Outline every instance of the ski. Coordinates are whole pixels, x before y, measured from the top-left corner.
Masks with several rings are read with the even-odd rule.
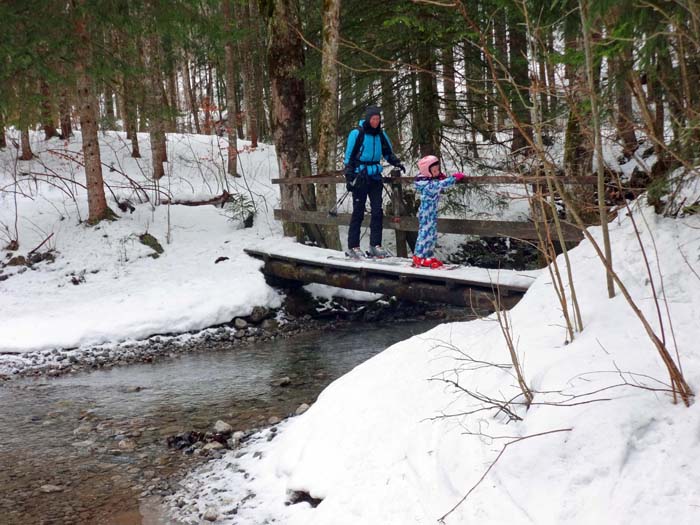
[[[397,257],[378,258],[364,257],[361,259],[355,259],[345,256],[328,256],[327,258],[331,260],[336,260],[353,263],[370,263],[398,267],[434,271],[447,271],[462,268],[462,266],[457,264],[445,264],[442,266],[437,268],[421,267],[415,267],[409,259]]]

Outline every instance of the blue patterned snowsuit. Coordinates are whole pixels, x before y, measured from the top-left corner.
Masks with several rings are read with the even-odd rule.
[[[456,179],[452,175],[441,180],[438,178],[430,178],[420,177],[416,179],[415,186],[421,201],[418,213],[419,229],[414,255],[423,258],[428,258],[433,256],[433,252],[437,239],[437,226],[438,206],[440,194],[443,190],[452,186],[456,183]]]

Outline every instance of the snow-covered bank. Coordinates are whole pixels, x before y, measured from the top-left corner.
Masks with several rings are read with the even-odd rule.
[[[690,525],[700,522],[700,476],[697,459],[700,449],[700,413],[697,406],[674,405],[665,389],[669,379],[655,349],[622,295],[607,299],[603,269],[591,245],[585,241],[570,254],[585,330],[567,345],[562,314],[548,275],[541,275],[509,316],[527,382],[537,394],[528,412],[516,404],[511,408],[521,421],[508,421],[503,412],[477,401],[465,391],[502,400],[513,399],[519,392],[511,369],[482,364],[509,364],[509,357],[500,327],[494,318],[443,325],[427,333],[396,344],[330,385],[306,414],[285,423],[271,442],[263,435],[242,454],[231,453],[190,476],[172,502],[183,508],[175,512],[184,522],[197,523],[206,510],[218,516],[218,523],[255,524],[263,523],[356,525],[433,524],[475,486],[467,500],[445,519],[446,523],[512,524],[669,523]],[[666,344],[674,355],[676,346],[686,379],[696,391],[700,382],[700,234],[700,216],[664,220],[645,208],[636,214],[658,293],[667,299],[661,306]],[[660,334],[657,312],[641,251],[629,219],[623,216],[611,226],[615,267],[641,310]],[[287,504],[297,490],[323,501],[315,508],[307,503]],[[501,449],[513,441],[490,470]]]
[[[230,220],[222,209],[211,206],[156,206],[136,200],[147,195],[152,199],[156,189],[149,178],[150,160],[128,158],[123,133],[109,132],[101,137],[102,162],[115,170],[104,169],[105,181],[120,199],[129,199],[135,207],[133,213],[121,213],[112,198],[109,204],[122,216],[115,222],[104,221],[93,228],[78,223],[87,215],[82,168],[66,157],[80,151],[79,137],[67,144],[55,139],[46,143],[34,143],[37,160],[17,163],[17,212],[20,249],[11,256],[25,256],[45,239],[50,238],[41,250],[56,249],[56,262],[42,262],[31,267],[8,266],[0,283],[0,352],[22,352],[53,348],[67,348],[147,337],[154,334],[187,332],[230,321],[235,317],[250,314],[254,306],[278,307],[281,299],[264,281],[258,262],[243,253],[243,246],[266,237],[282,235],[271,214],[279,194],[269,181],[277,166],[271,146],[241,153],[238,161],[245,178],[235,179],[224,174],[217,137],[169,135],[169,174],[160,183],[160,191],[174,199],[209,198],[226,190],[253,196],[258,204],[254,227],[244,230],[240,221]],[[1,192],[0,223],[14,231],[15,205],[13,193]],[[4,185],[12,187],[14,165],[13,150],[0,151]],[[146,232],[155,237],[165,250],[159,255],[138,240]],[[37,173],[73,177],[77,184],[46,184],[49,175],[33,177]],[[140,136],[143,151],[149,152],[146,134]],[[137,191],[124,174],[147,191]]]

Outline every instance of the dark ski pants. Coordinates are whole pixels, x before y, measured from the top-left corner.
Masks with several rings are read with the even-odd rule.
[[[383,219],[382,200],[382,192],[383,186],[382,181],[368,178],[368,183],[354,190],[353,191],[353,210],[348,235],[348,248],[351,249],[360,246],[360,234],[361,226],[364,216],[366,201],[369,196],[371,209],[370,232],[370,246],[382,245],[382,223]]]

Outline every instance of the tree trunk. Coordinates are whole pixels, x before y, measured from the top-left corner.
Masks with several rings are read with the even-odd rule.
[[[382,107],[383,127],[391,142],[394,148],[395,154],[399,152],[401,143],[400,128],[397,117],[396,98],[394,92],[394,75],[391,73],[381,73],[381,89]]]
[[[553,118],[556,116],[558,107],[558,94],[555,73],[556,66],[551,60],[546,63],[547,82],[549,101],[548,107],[549,111],[549,115]],[[547,32],[546,40],[547,50],[546,57],[553,57],[555,49],[553,32]]]
[[[6,148],[7,146],[5,130],[5,121],[3,112],[0,109],[0,149],[2,148]]]
[[[585,85],[584,72],[580,66],[569,65],[566,69],[567,99],[569,110],[565,134],[564,151],[564,166],[565,174],[569,176],[590,176],[592,170],[593,148],[592,135],[588,124],[591,118],[587,103],[588,94]],[[594,190],[593,186],[579,185],[572,190],[575,196],[574,203],[577,207],[576,212],[588,223],[594,223],[596,219],[596,211],[593,206],[594,198]],[[565,43],[567,52],[580,52],[580,46],[576,36],[572,35]],[[567,210],[567,218],[572,221],[573,217],[571,210]]]
[[[114,214],[107,205],[105,195],[98,136],[98,103],[91,77],[88,71],[91,63],[91,37],[89,31],[88,20],[86,14],[80,14],[76,20],[75,31],[78,38],[76,53],[75,69],[77,78],[77,95],[79,108],[82,142],[88,199],[89,216],[87,222],[93,225],[105,219],[114,219]],[[74,8],[84,8],[84,0],[73,1]]]
[[[547,91],[548,93],[545,62],[545,58],[540,56],[538,60],[539,86],[539,91],[538,93],[540,101],[540,117],[544,120],[549,113]]]
[[[73,135],[71,117],[71,108],[69,92],[67,89],[63,89],[59,99],[59,110],[61,133],[61,137],[63,140],[67,140]]]
[[[304,64],[303,43],[294,28],[300,26],[298,0],[269,0],[268,20],[269,28],[268,62],[270,75],[273,113],[273,131],[280,177],[287,178],[310,176],[311,172],[305,129],[305,89],[301,71]],[[294,210],[312,210],[316,208],[313,186],[282,185],[281,189],[281,205],[283,209]],[[312,240],[319,242],[321,237],[317,227],[286,222],[283,225],[284,234],[303,240],[305,231]]]
[[[177,132],[177,118],[180,112],[180,108],[177,83],[177,69],[172,52],[169,58],[168,71],[167,86],[170,114],[170,120],[169,118],[171,132]]]
[[[234,7],[236,15],[236,19],[240,21],[246,32],[238,47],[240,53],[239,55],[242,66],[244,105],[247,139],[251,141],[251,147],[257,147],[258,135],[258,123],[257,106],[255,103],[255,79],[253,65],[253,29],[255,22],[251,17],[250,6],[248,2],[242,3],[234,3]]]
[[[113,131],[116,127],[116,118],[114,108],[114,93],[111,86],[109,84],[105,84],[104,93],[105,121],[105,128]]]
[[[430,155],[440,156],[440,128],[438,98],[434,82],[434,60],[432,47],[424,42],[419,42],[417,47],[419,71],[418,78],[419,91],[418,96],[418,123],[417,121],[419,151],[421,156]]]
[[[133,92],[133,81],[125,75],[123,83],[124,117],[124,126],[126,131],[127,139],[131,141],[131,154],[132,158],[141,158],[140,149],[138,141],[137,128],[137,107]]]
[[[457,100],[455,75],[454,54],[453,47],[450,45],[443,48],[442,52],[443,64],[443,76],[445,103],[445,124],[452,126],[457,118]]]
[[[193,87],[192,75],[190,71],[189,60],[184,60],[184,68],[183,75],[185,79],[186,91],[188,102],[194,125],[195,134],[200,134],[201,130],[199,121],[198,104],[196,96]]]
[[[265,98],[266,100],[264,85],[265,78],[264,71],[264,62],[260,47],[257,43],[265,40],[260,23],[260,13],[257,0],[249,0],[250,14],[252,22],[251,26],[253,47],[252,45],[252,68],[254,85],[253,88],[253,103],[256,114],[256,118],[257,134],[259,138],[269,137],[269,125],[265,110]]]
[[[34,156],[30,144],[30,140],[29,129],[26,127],[22,127],[20,135],[21,149],[21,154],[18,160],[27,161],[31,160]]]
[[[496,56],[498,60],[504,67],[508,67],[509,60],[507,36],[506,16],[504,12],[500,11],[494,17],[494,40],[496,51]],[[488,120],[491,130],[502,131],[505,127],[507,112],[504,106],[505,102],[500,100],[498,96],[495,94],[491,79],[491,75],[486,75],[487,80],[486,85],[487,93],[493,93],[494,100],[499,100],[496,106],[495,123],[492,116],[489,116]],[[488,108],[492,107],[492,101],[488,100],[486,102]],[[502,77],[500,71],[498,77]]]
[[[228,150],[228,156],[227,173],[233,176],[238,176],[237,171],[237,144],[236,121],[236,109],[237,105],[236,84],[237,71],[235,66],[233,33],[235,28],[232,15],[233,7],[233,0],[223,0],[223,8],[224,22],[227,28],[227,37],[225,45],[226,90],[227,108],[227,132],[229,145]]]
[[[320,107],[318,150],[318,173],[325,173],[335,171],[337,151],[338,73],[337,60],[339,37],[339,17],[341,0],[323,0],[322,20],[323,30],[322,35],[323,41],[319,109]],[[319,208],[323,210],[330,210],[334,205],[337,198],[335,184],[317,186],[317,203]],[[321,228],[325,247],[337,250],[341,249],[338,226],[327,226]]]
[[[150,84],[147,96],[148,104],[149,129],[152,160],[153,180],[160,180],[166,173],[163,164],[166,160],[166,152],[162,100],[162,78],[159,57],[158,36],[151,32],[145,40],[146,44],[145,54],[146,62],[146,70],[150,80]]]
[[[513,114],[517,122],[513,122],[513,141],[511,145],[511,152],[523,152],[529,149],[529,144],[532,138],[529,89],[530,84],[526,51],[526,37],[522,22],[519,18],[510,20],[509,26],[510,44],[510,70],[514,84],[510,89],[511,97],[510,102]]]
[[[40,81],[41,103],[41,114],[43,127],[45,135],[45,140],[49,140],[54,137],[59,136],[53,120],[53,113],[51,105],[51,93],[48,84],[45,80]]]
[[[617,73],[615,79],[615,94],[617,110],[616,119],[616,125],[618,137],[622,144],[624,157],[630,158],[638,146],[635,130],[631,92],[629,88],[629,83],[626,81],[627,73],[632,67],[631,52],[629,57],[619,57],[612,62],[617,68]]]

